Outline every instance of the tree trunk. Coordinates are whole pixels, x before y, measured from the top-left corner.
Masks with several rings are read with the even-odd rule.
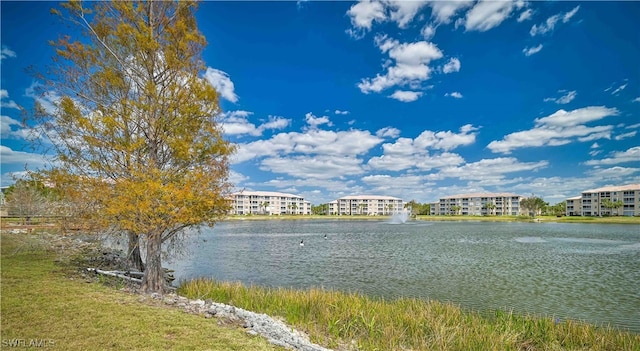
[[[162,252],[161,249],[161,233],[153,233],[147,236],[147,242],[146,269],[142,281],[142,291],[146,293],[163,293],[164,283],[164,277],[162,268],[161,257]]]
[[[134,233],[130,232],[128,234],[128,239],[127,264],[130,269],[140,271],[144,271],[144,265],[142,261],[140,250],[139,241],[139,235]]]

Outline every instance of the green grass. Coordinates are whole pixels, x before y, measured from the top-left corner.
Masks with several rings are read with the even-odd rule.
[[[34,235],[2,234],[1,238],[1,335],[3,348],[13,340],[20,340],[24,343],[47,341],[49,348],[63,350],[283,350],[267,343],[265,339],[248,335],[239,327],[218,324],[215,319],[209,319],[160,306],[158,301],[143,299],[138,295],[123,292],[95,283],[88,283],[77,275],[67,275],[71,269],[54,263],[58,254]]]
[[[489,316],[463,310],[455,305],[416,299],[403,299],[391,300],[373,299],[362,295],[314,289],[305,291],[244,286],[239,283],[218,282],[208,279],[198,279],[183,284],[179,289],[179,293],[192,298],[211,299],[254,311],[280,317],[293,326],[308,333],[313,341],[337,349],[347,349],[355,347],[359,350],[514,350],[522,351],[549,350],[640,350],[640,335],[603,328],[572,321],[563,321],[557,324],[553,319],[520,315],[499,311],[493,312]]]
[[[633,224],[640,225],[640,217],[624,216],[595,217],[585,216],[571,216],[569,217],[565,216],[561,217],[551,216],[537,216],[534,218],[527,216],[480,216],[458,215],[451,216],[419,216],[417,219],[427,221],[477,221],[500,222],[504,222],[523,221],[528,222],[532,221],[543,222],[574,223],[588,223],[611,224]]]
[[[509,215],[501,216],[479,216],[459,215],[433,216],[421,215],[416,218],[423,221],[475,221],[498,222],[530,222],[534,221],[543,222],[574,223],[591,223],[614,224],[633,224],[640,225],[640,217],[620,216],[599,217],[577,216],[568,217],[544,216],[537,216],[534,218],[527,216],[513,216]],[[389,220],[390,216],[383,216],[349,215],[339,216],[317,215],[272,215],[235,215],[229,216],[224,220],[234,221],[237,220],[375,220],[380,221]]]

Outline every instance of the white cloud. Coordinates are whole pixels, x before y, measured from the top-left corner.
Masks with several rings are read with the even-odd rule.
[[[381,143],[384,139],[373,135],[368,131],[357,130],[341,131],[337,132],[317,129],[311,129],[303,133],[296,132],[282,133],[277,134],[268,139],[255,141],[248,143],[239,143],[237,152],[234,156],[233,163],[240,163],[251,159],[269,156],[296,154],[311,155],[356,156],[367,152],[373,147]]]
[[[631,131],[631,132],[620,134],[615,136],[614,139],[618,141],[621,140],[634,137],[637,133],[637,131]]]
[[[456,72],[460,71],[461,65],[459,59],[455,58],[451,58],[450,61],[443,66],[443,72],[447,74],[449,73]]]
[[[229,101],[234,103],[238,101],[238,97],[234,91],[234,84],[231,80],[229,75],[225,72],[214,68],[208,67],[205,73],[205,79],[217,90],[221,97]]]
[[[517,20],[519,23],[524,21],[527,20],[531,19],[533,12],[533,10],[531,9],[527,9],[521,13]]]
[[[631,101],[634,102],[640,102],[640,97],[638,97],[633,100]]]
[[[418,99],[423,93],[421,92],[396,90],[393,94],[388,97],[404,102],[412,102]]]
[[[499,141],[493,141],[487,146],[492,152],[509,153],[514,149],[526,147],[553,146],[568,144],[576,138],[581,138],[581,141],[585,141],[609,137],[613,126],[608,125],[591,127],[583,125],[585,123],[596,121],[609,116],[614,116],[619,114],[618,110],[614,108],[607,108],[603,106],[592,106],[569,111],[559,110],[551,115],[543,118],[535,119],[535,127],[529,130],[517,132],[509,134]]]
[[[20,127],[21,123],[11,117],[2,115],[1,117],[0,115],[0,135],[2,139],[6,139],[15,136],[16,131],[13,131],[11,127],[16,126]]]
[[[430,40],[435,35],[436,27],[430,24],[428,24],[424,26],[421,31],[421,34],[424,40]]]
[[[377,1],[369,1],[365,0],[357,3],[350,8],[347,13],[351,19],[351,24],[357,30],[349,30],[348,32],[354,37],[362,37],[367,31],[371,30],[372,24],[374,22],[384,22],[387,18],[383,4]]]
[[[450,131],[443,131],[435,132],[427,130],[423,131],[419,136],[414,139],[406,138],[399,138],[393,143],[387,143],[383,144],[384,155],[397,155],[424,154],[428,149],[449,151],[458,147],[473,144],[475,140],[477,128],[468,124],[461,127],[458,133]]]
[[[409,146],[408,150],[399,150],[392,147],[386,147],[390,152],[378,157],[373,157],[368,161],[367,165],[373,169],[377,170],[396,171],[400,171],[415,168],[424,171],[428,171],[432,169],[446,167],[454,165],[458,165],[464,163],[464,159],[459,155],[455,153],[447,152],[432,155],[424,150],[415,150],[409,145],[401,145],[411,141],[411,139],[401,138],[395,146],[405,147]]]
[[[624,83],[626,84],[623,84],[617,88],[613,91],[612,90],[611,95],[615,95],[623,90],[627,87],[628,83]]]
[[[450,93],[446,93],[445,96],[448,97],[453,97],[459,99],[463,97],[463,95],[461,93],[457,92],[454,92]]]
[[[580,7],[580,5],[578,5],[570,11],[566,13],[565,14],[563,17],[563,23],[565,23],[569,21],[578,11]]]
[[[9,97],[8,91],[4,89],[0,89],[0,106],[3,108],[7,108],[20,109],[20,108],[17,103],[16,104],[13,100],[5,101],[3,100]]]
[[[448,24],[458,11],[471,6],[474,2],[474,0],[448,1],[439,1],[432,1],[429,5],[432,9],[432,17],[436,17],[435,18],[436,23]]]
[[[309,126],[309,128],[315,129],[319,126],[325,124],[328,126],[333,126],[332,122],[329,120],[328,116],[325,116],[317,117],[310,112],[305,115],[305,120]]]
[[[0,60],[4,60],[5,58],[12,57],[16,57],[16,53],[7,47],[3,45],[0,51]]]
[[[392,127],[386,127],[381,129],[376,132],[376,136],[383,138],[385,137],[396,138],[400,135],[400,130],[396,128]]]
[[[398,27],[402,29],[406,28],[408,24],[412,21],[421,8],[425,6],[430,1],[420,0],[415,0],[411,1],[388,1],[387,5],[389,9],[389,16],[391,20],[397,23]]]
[[[246,134],[254,136],[260,136],[266,130],[274,130],[286,128],[292,120],[276,116],[269,116],[269,120],[258,126],[248,120],[248,116],[252,115],[252,112],[239,110],[237,111],[232,111],[222,114],[221,120],[221,124],[225,134],[230,135],[244,135]]]
[[[29,168],[32,169],[41,167],[48,163],[48,160],[43,156],[39,154],[31,153],[20,151],[13,150],[9,147],[0,144],[0,158],[2,161],[2,165],[28,165]]]
[[[534,47],[526,48],[523,49],[523,54],[524,52],[525,56],[530,56],[537,53],[541,51],[543,47],[543,44],[539,44],[539,45]]]
[[[291,122],[291,120],[280,116],[274,116],[270,115],[267,121],[259,126],[259,129],[263,130],[278,130],[283,129],[289,126]]]
[[[533,25],[531,29],[530,30],[530,35],[533,36],[539,35],[541,34],[545,34],[553,30],[556,24],[560,18],[560,15],[556,15],[549,17],[544,23],[537,25]]]
[[[547,102],[554,102],[557,104],[567,104],[574,100],[577,95],[577,91],[558,91],[561,93],[565,92],[565,94],[558,98],[545,98],[544,101]]]
[[[466,180],[477,180],[490,179],[499,180],[503,178],[505,173],[526,172],[536,171],[548,166],[548,161],[528,162],[521,162],[511,156],[507,158],[483,159],[476,162],[464,164],[463,166],[446,167],[440,170],[441,174],[446,177],[456,178]]]
[[[563,23],[567,23],[577,12],[580,6],[577,6],[570,11],[564,14],[560,13],[550,17],[544,22],[538,25],[533,25],[530,31],[530,35],[533,36],[545,34],[550,32],[554,30],[555,26],[561,18]]]
[[[607,181],[618,180],[636,174],[640,172],[640,168],[632,168],[617,166],[613,166],[615,167],[600,169],[600,168],[589,171],[587,173],[592,176],[598,179],[606,179]]]
[[[522,7],[523,3],[519,1],[507,1],[479,0],[472,9],[467,12],[464,22],[466,31],[479,31],[483,32],[498,26],[511,15],[514,9]]]
[[[336,110],[335,109],[334,114],[339,115],[346,115],[350,113],[351,112],[347,111]]]
[[[425,41],[421,41],[410,43],[401,43],[386,36],[377,36],[375,40],[376,44],[383,53],[388,53],[391,63],[386,69],[386,73],[383,75],[377,74],[375,78],[365,78],[357,85],[363,93],[378,92],[394,86],[419,86],[420,83],[430,78],[431,69],[428,64],[433,60],[441,59],[443,54],[434,44]]]
[[[295,156],[291,157],[270,157],[265,159],[260,162],[260,170],[283,174],[299,178],[310,178],[323,179],[340,178],[346,176],[358,175],[364,173],[362,166],[362,160],[358,158],[349,156],[340,157],[316,156]]]
[[[636,162],[640,161],[640,146],[636,146],[628,149],[625,151],[613,152],[609,158],[598,160],[591,160],[584,163],[586,165],[610,165],[629,162]]]

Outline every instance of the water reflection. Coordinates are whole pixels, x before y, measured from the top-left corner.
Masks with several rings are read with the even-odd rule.
[[[393,224],[383,221],[301,220],[297,221],[236,221],[222,223],[192,239],[190,255],[168,264],[175,269],[177,281],[202,276],[257,285],[300,288],[319,287],[358,292],[387,298],[408,297],[428,298],[451,302],[476,310],[507,308],[517,311],[590,321],[640,331],[640,232],[637,226],[584,224],[455,222],[451,223],[412,221],[402,224]],[[298,245],[303,239],[305,247]]]

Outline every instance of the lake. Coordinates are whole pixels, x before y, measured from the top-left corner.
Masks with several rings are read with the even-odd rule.
[[[413,297],[450,302],[471,310],[509,309],[514,311],[587,321],[640,332],[640,227],[636,225],[497,222],[441,222],[411,221],[404,223],[392,223],[388,221],[326,220],[237,220],[220,223],[188,239],[188,255],[164,263],[174,270],[177,282],[197,277],[210,277],[225,281],[239,281],[247,285],[303,289],[313,287],[355,292],[383,298]]]

